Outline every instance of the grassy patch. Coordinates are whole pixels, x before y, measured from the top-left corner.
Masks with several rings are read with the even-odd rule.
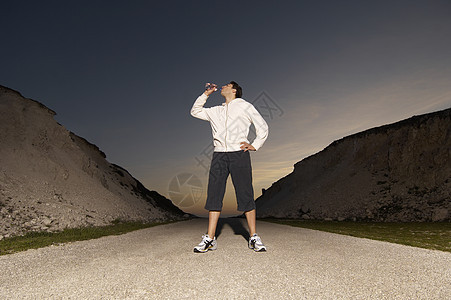
[[[260,219],[263,221],[267,221],[275,223],[311,229],[352,236],[390,242],[417,247],[451,252],[451,223],[440,222],[414,223],[392,223],[370,222],[349,222],[327,221],[296,220],[290,219]]]
[[[135,222],[125,222],[115,221],[112,225],[97,227],[87,227],[66,229],[60,232],[51,233],[45,232],[31,232],[23,236],[19,236],[7,238],[0,241],[0,255],[9,254],[30,249],[34,249],[53,245],[57,245],[70,242],[94,239],[104,236],[113,235],[118,235],[137,230],[174,222],[145,223]]]

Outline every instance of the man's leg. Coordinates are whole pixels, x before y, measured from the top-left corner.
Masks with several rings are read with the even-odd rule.
[[[215,237],[215,233],[218,221],[221,211],[209,211],[209,218],[208,229],[208,233],[207,233],[210,238],[214,238]]]
[[[209,211],[209,218],[208,231],[206,236],[205,233],[202,237],[202,240],[200,244],[194,247],[194,252],[200,253],[204,253],[210,250],[216,250],[217,248],[217,244],[215,236],[215,233],[218,221],[221,211]]]
[[[256,209],[255,209],[245,212],[245,214],[247,221],[249,229],[250,236],[253,236],[256,232]]]
[[[252,209],[254,210],[246,211],[245,214],[247,221],[249,227],[250,237],[248,244],[249,248],[252,249],[257,252],[262,252],[266,251],[266,247],[261,240],[261,239],[256,233],[256,209]]]
[[[207,200],[204,208],[209,211],[209,218],[207,234],[203,234],[201,243],[194,248],[194,252],[204,253],[210,250],[215,250],[217,246],[215,235],[216,228],[223,204],[223,199],[225,192],[226,184],[228,175],[229,175],[226,156],[225,158],[225,153],[218,152],[214,152],[210,169],[207,194]]]

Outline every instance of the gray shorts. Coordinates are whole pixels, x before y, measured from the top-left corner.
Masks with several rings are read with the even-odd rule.
[[[237,201],[237,211],[249,211],[256,208],[252,182],[252,169],[249,151],[239,150],[241,151],[225,152],[213,152],[212,162],[210,167],[208,187],[207,198],[205,209],[211,211],[222,211],[223,201],[228,177],[230,173],[234,187]]]

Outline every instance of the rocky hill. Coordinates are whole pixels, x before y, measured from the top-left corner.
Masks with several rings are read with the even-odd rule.
[[[148,190],[124,169],[107,161],[105,154],[94,145],[67,130],[53,119],[55,112],[36,101],[22,97],[19,93],[0,85],[0,239],[6,236],[18,235],[28,231],[55,231],[70,227],[107,225],[116,220],[149,222],[183,218],[184,213],[173,205],[171,201],[153,191]]]
[[[322,151],[295,164],[293,172],[273,184],[257,200],[257,212],[259,217],[275,217],[313,219],[393,221],[450,221],[451,197],[451,108],[441,111],[413,117],[396,123],[379,127],[346,137],[331,144]]]

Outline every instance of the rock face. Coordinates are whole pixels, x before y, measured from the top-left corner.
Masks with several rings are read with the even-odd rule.
[[[293,172],[273,184],[257,200],[257,213],[259,217],[271,217],[344,220],[403,221],[450,221],[451,197],[451,108],[438,112],[417,116],[392,124],[379,127],[346,137],[334,142],[322,151],[295,164]]]
[[[183,218],[184,213],[173,205],[171,201],[153,191],[148,190],[124,169],[107,161],[105,154],[94,145],[82,138],[68,131],[54,120],[55,113],[37,101],[24,98],[17,92],[0,85],[0,238],[22,234],[28,231],[54,231],[71,227],[107,225],[116,220],[149,222]]]

